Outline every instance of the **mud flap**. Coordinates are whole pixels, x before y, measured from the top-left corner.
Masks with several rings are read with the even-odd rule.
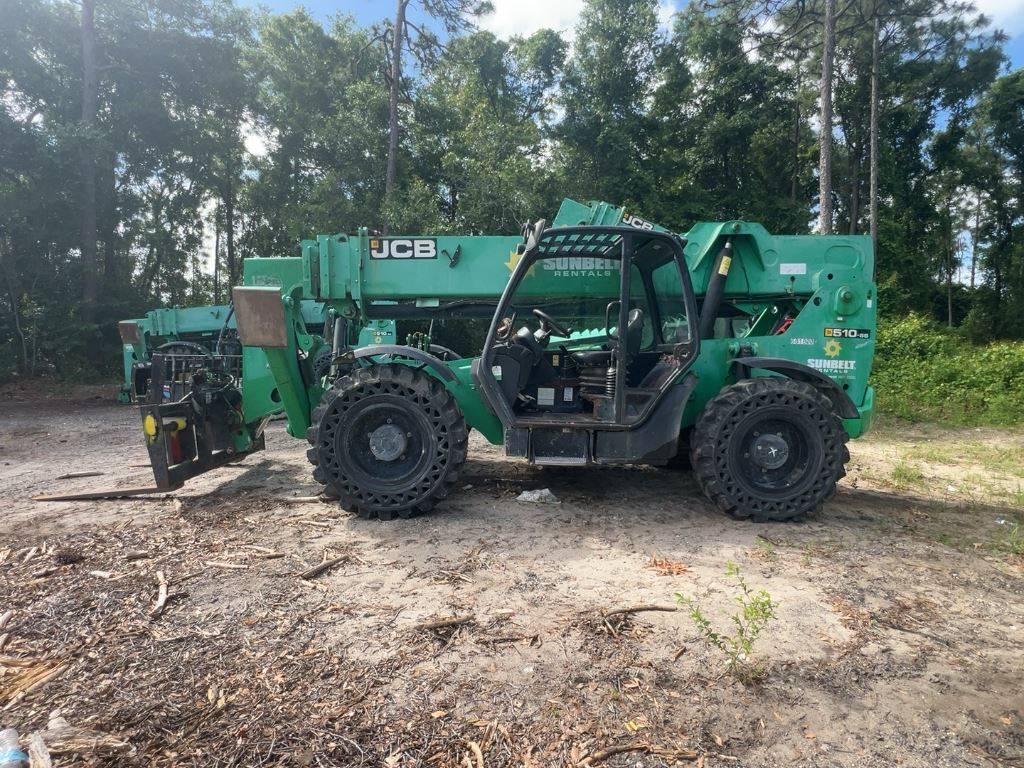
[[[178,387],[165,379],[166,366],[162,355],[153,355],[152,374],[147,402],[140,407],[146,444],[158,490],[173,490],[181,487],[186,480],[242,458],[266,447],[262,427],[254,437],[241,421],[241,415],[222,394],[208,399],[192,392],[176,401],[165,402],[165,398]],[[241,451],[238,446],[238,437],[248,444]]]

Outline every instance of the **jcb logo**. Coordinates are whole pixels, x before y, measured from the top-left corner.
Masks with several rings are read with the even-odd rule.
[[[625,225],[644,230],[653,230],[654,225],[652,223],[632,214],[624,214],[621,222]]]
[[[372,238],[370,242],[370,254],[372,259],[433,259],[437,257],[436,240],[423,238],[412,239],[408,238]]]

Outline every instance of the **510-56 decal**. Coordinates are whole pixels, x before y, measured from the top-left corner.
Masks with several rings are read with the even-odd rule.
[[[872,332],[868,329],[846,328],[838,327],[825,327],[823,335],[827,338],[850,339],[870,339]]]

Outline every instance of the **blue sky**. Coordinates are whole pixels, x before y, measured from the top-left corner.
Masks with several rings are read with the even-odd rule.
[[[481,26],[503,37],[519,34],[528,34],[543,26],[566,32],[572,30],[584,0],[492,0],[496,12],[482,20]],[[352,14],[360,24],[366,25],[393,15],[396,4],[390,0],[269,0],[241,0],[252,5],[262,5],[274,11],[287,11],[303,5],[317,18],[325,21],[337,13]],[[975,0],[975,5],[1012,38],[1006,48],[1014,68],[1024,66],[1024,0]],[[664,24],[673,11],[682,5],[683,0],[660,0],[659,14]]]

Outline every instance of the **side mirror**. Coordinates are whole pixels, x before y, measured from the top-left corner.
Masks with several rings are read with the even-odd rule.
[[[531,225],[527,224],[524,228],[524,237],[526,246],[525,251],[534,250],[547,227],[546,219],[540,219]]]

